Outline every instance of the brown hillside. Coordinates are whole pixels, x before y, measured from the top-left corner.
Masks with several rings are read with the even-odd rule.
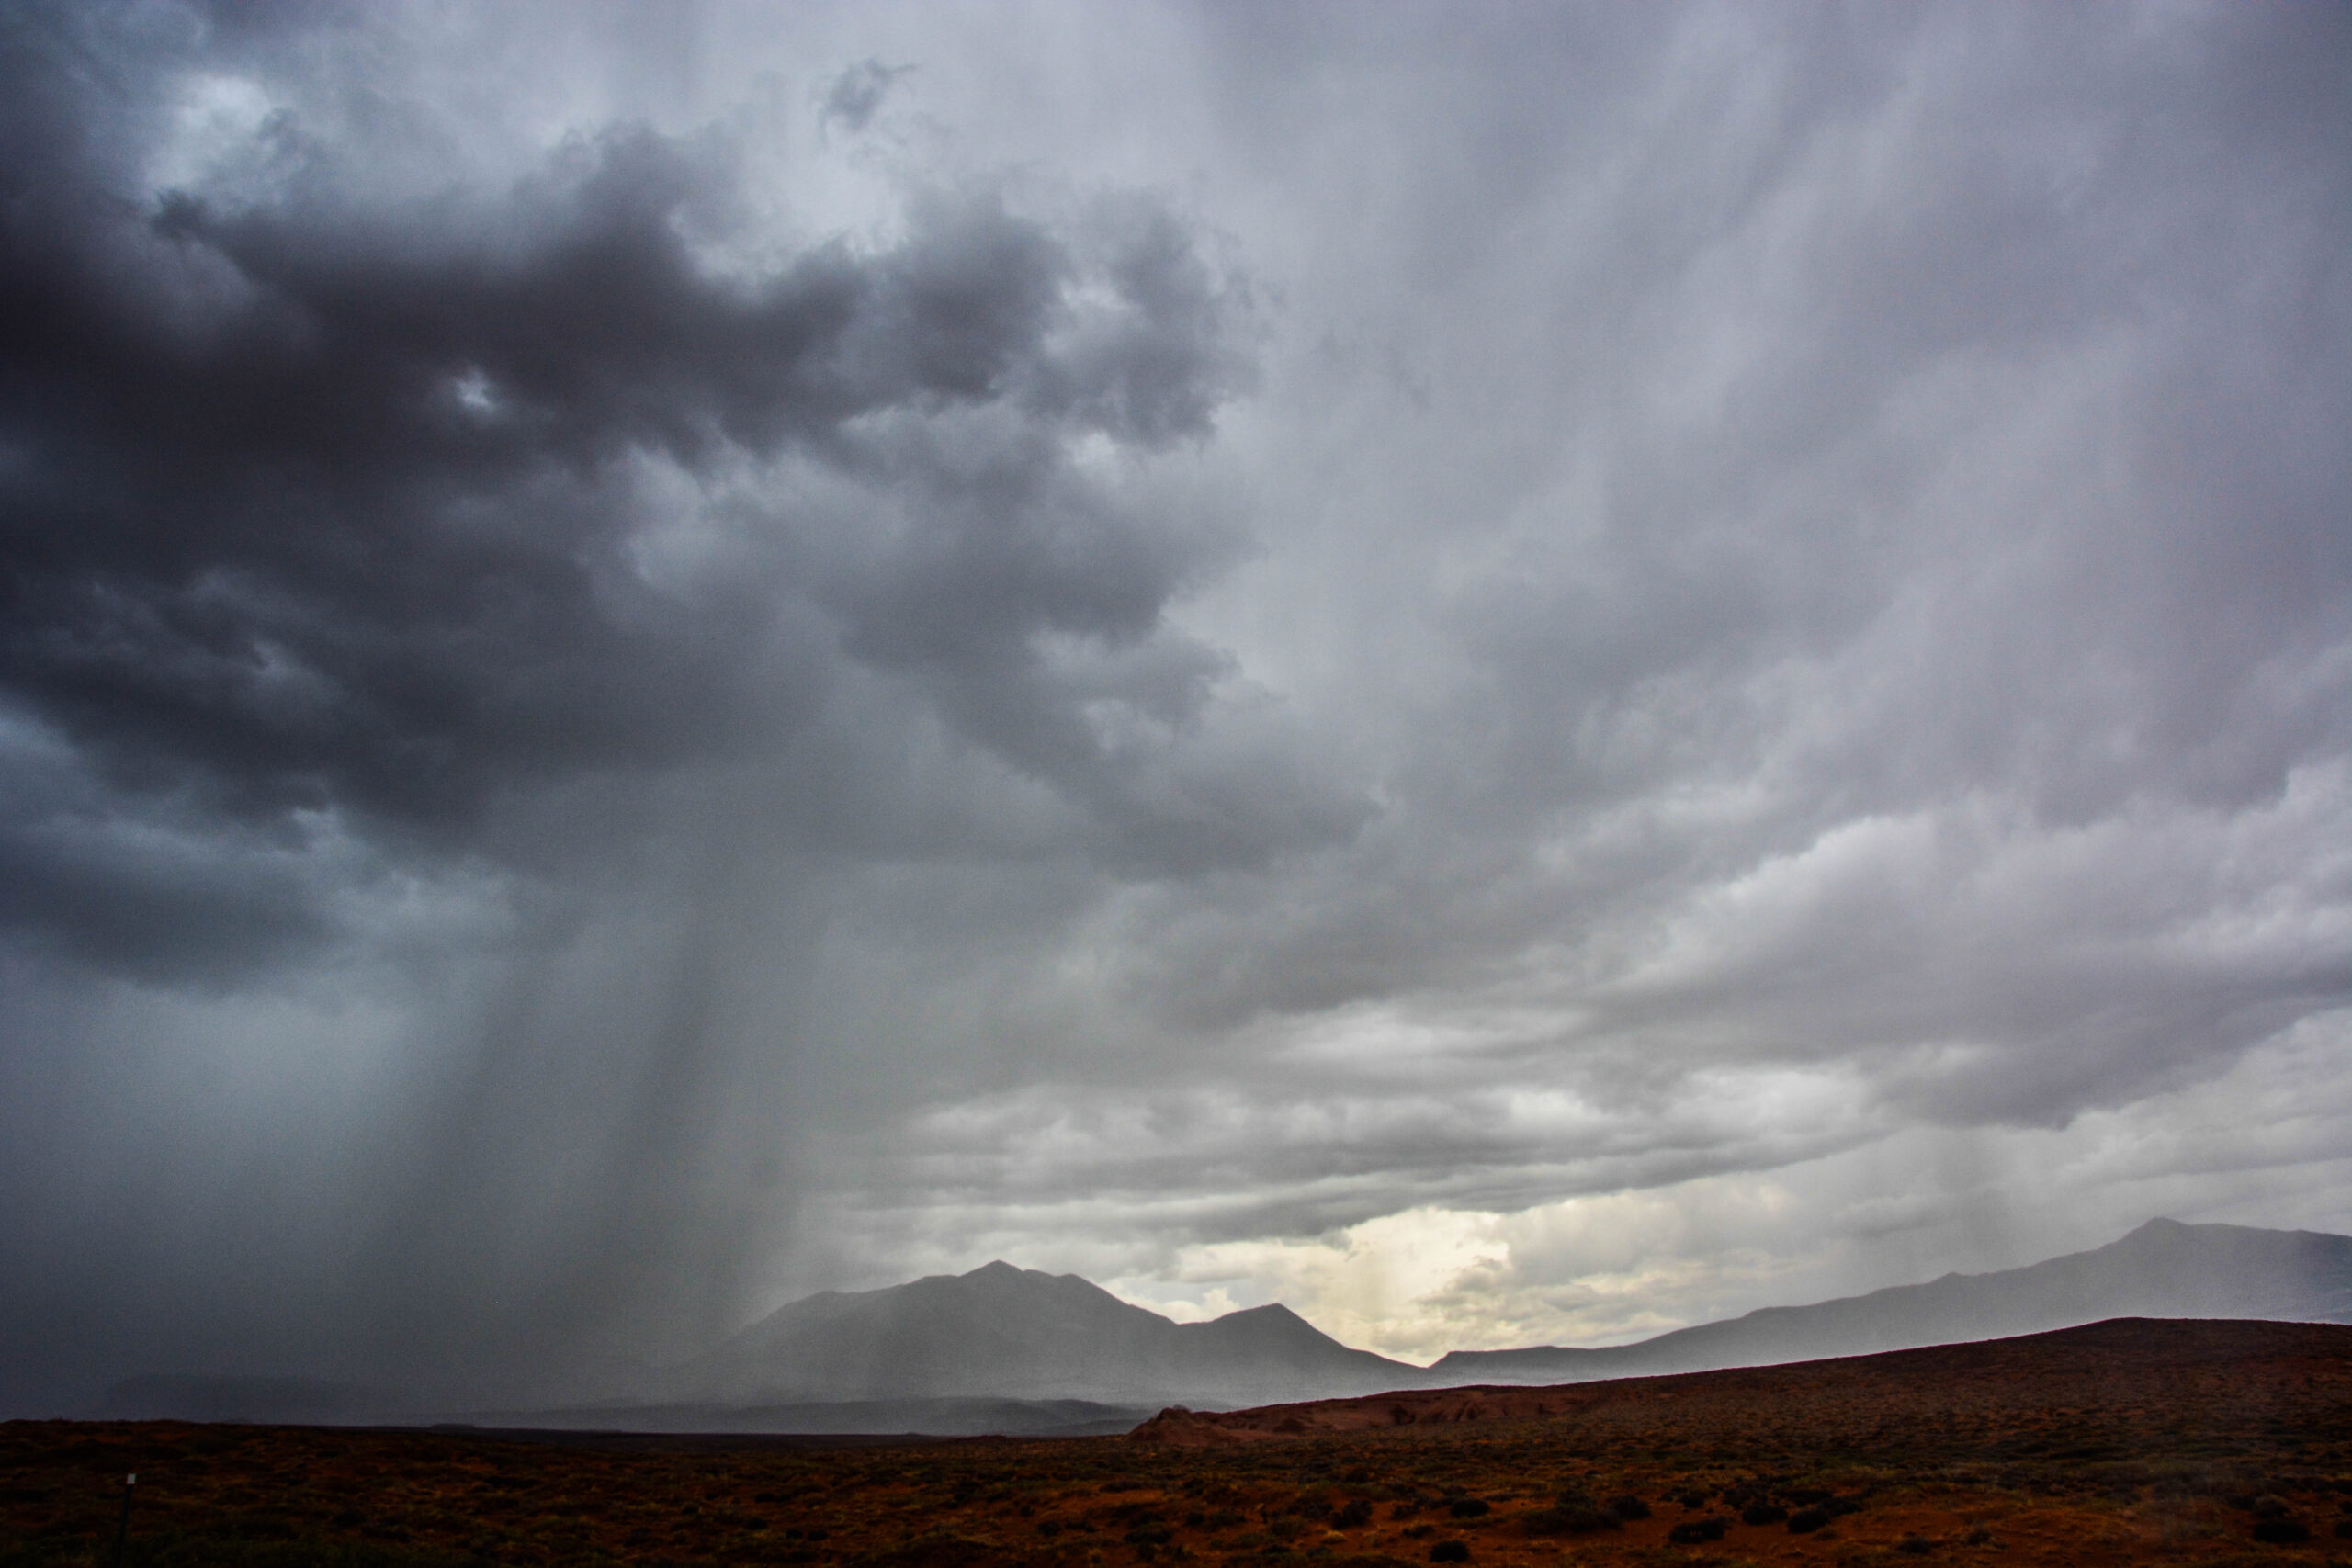
[[[1201,1447],[1400,1427],[1534,1419],[1570,1422],[1597,1438],[1668,1421],[1685,1427],[1735,1427],[1758,1441],[1808,1442],[1843,1435],[1858,1418],[1899,1430],[1930,1421],[1943,1443],[1964,1435],[1992,1438],[2005,1424],[2098,1412],[2119,1444],[2143,1428],[2150,1438],[2177,1423],[2190,1403],[2202,1421],[2341,1420],[2352,1397],[2352,1326],[2326,1324],[2120,1319],[2041,1335],[1776,1366],[1539,1387],[1475,1386],[1281,1404],[1214,1415],[1170,1408],[1130,1434],[1130,1441]]]

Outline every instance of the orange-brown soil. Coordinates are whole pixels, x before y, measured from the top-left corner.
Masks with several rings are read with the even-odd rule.
[[[529,1441],[487,1433],[120,1423],[0,1424],[0,1568],[67,1568],[112,1562],[124,1472],[140,1472],[126,1568],[458,1568],[467,1563],[1118,1565],[1131,1562],[1655,1564],[2177,1564],[2352,1563],[2352,1326],[2125,1321],[2029,1338],[1792,1366],[1552,1388],[1435,1391],[1210,1416],[1169,1412],[1128,1438],[908,1443],[737,1438]],[[1723,1521],[1716,1539],[1678,1543],[1704,1520]]]

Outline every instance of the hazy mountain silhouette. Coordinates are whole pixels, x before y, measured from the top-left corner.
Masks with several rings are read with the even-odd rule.
[[[757,1403],[969,1397],[1090,1400],[1115,1404],[1251,1404],[1338,1393],[1374,1393],[1415,1384],[1422,1369],[1342,1346],[1281,1304],[1248,1309],[1199,1324],[1180,1324],[1121,1300],[1076,1275],[1053,1276],[996,1261],[962,1276],[934,1276],[880,1291],[823,1293],[789,1304],[687,1370],[692,1397]]]
[[[629,1382],[628,1396],[560,1409],[500,1410],[499,1424],[649,1431],[1033,1433],[1119,1430],[1166,1404],[1208,1410],[1477,1383],[1545,1384],[1790,1362],[2033,1334],[2119,1317],[2352,1322],[2352,1236],[2154,1220],[2109,1246],[2004,1272],[1961,1276],[1804,1306],[1770,1308],[1622,1346],[1453,1352],[1426,1370],[1340,1345],[1281,1304],[1239,1311],[1205,1323],[1179,1325],[1072,1275],[1050,1275],[997,1261],[962,1276],[936,1276],[878,1291],[821,1293],[786,1305],[696,1361]],[[308,1379],[149,1377],[117,1386],[106,1415],[314,1421],[438,1419],[388,1410],[384,1394]]]
[[[1937,1280],[1804,1306],[1769,1308],[1623,1346],[1599,1348],[1547,1347],[1448,1354],[1424,1374],[1431,1383],[1552,1383],[1779,1363],[2031,1334],[2118,1317],[2248,1319],[2352,1323],[2352,1236],[2154,1220],[2106,1247],[2011,1270],[1973,1276],[1948,1274]]]

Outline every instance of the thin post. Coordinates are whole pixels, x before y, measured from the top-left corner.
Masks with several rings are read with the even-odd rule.
[[[113,1562],[115,1568],[124,1568],[128,1529],[130,1513],[132,1495],[136,1481],[136,1472],[130,1472],[126,1477]]]

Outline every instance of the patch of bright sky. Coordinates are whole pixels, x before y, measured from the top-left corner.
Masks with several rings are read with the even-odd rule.
[[[243,76],[198,72],[185,77],[142,170],[145,193],[152,197],[167,192],[215,186],[252,161],[265,128],[280,107],[262,84]]]

